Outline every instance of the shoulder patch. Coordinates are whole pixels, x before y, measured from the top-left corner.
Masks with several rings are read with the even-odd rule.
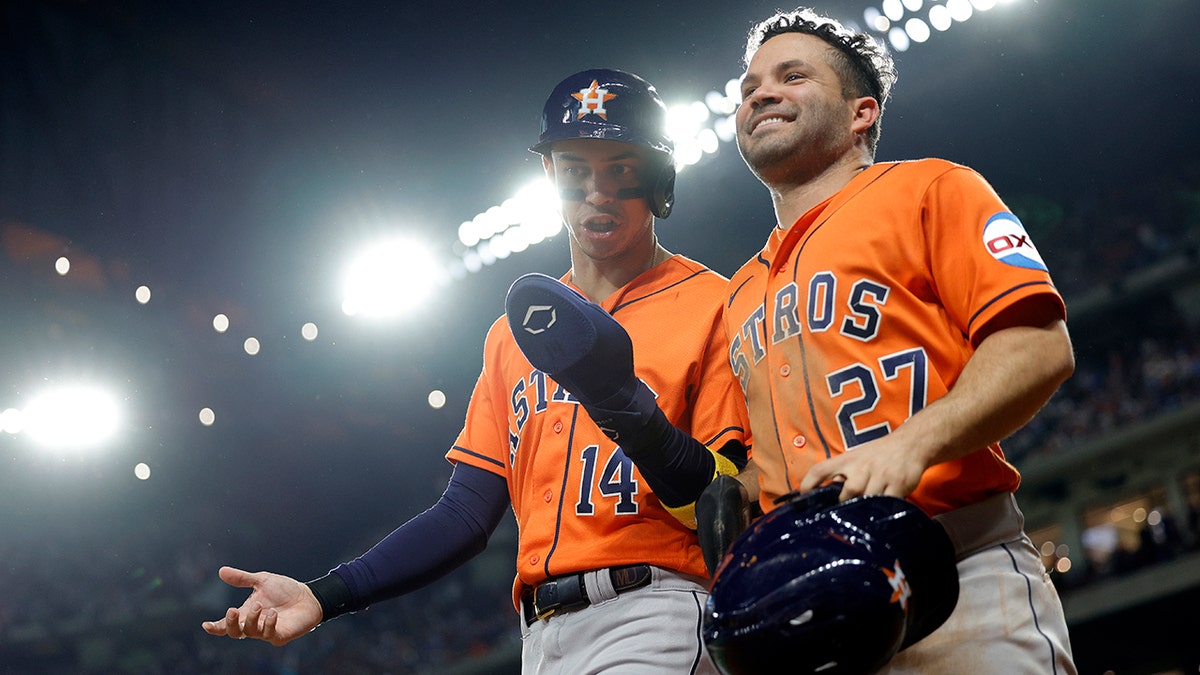
[[[990,255],[998,261],[1013,266],[1044,271],[1049,271],[1043,260],[1020,221],[1015,215],[1009,212],[999,212],[989,218],[983,230],[983,243]]]

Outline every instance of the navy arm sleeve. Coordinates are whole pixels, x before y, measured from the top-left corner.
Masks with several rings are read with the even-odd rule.
[[[490,537],[510,505],[506,481],[503,477],[470,465],[456,464],[445,492],[433,506],[400,526],[368,551],[354,560],[340,565],[325,576],[307,583],[321,605],[325,621],[345,613],[361,610],[374,602],[391,598],[427,585],[457,568],[484,550]]]

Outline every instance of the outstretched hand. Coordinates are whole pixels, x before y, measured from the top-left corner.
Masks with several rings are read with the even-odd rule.
[[[223,619],[203,622],[202,627],[208,634],[239,639],[248,637],[265,641],[277,646],[281,646],[313,630],[322,621],[322,610],[319,603],[307,585],[293,578],[268,572],[249,572],[224,565],[218,572],[221,579],[229,585],[239,588],[251,588],[252,592],[239,608],[228,608]]]

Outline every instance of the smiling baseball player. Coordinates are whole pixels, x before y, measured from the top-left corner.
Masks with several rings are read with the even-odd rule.
[[[778,13],[757,25],[749,36],[736,125],[739,152],[772,196],[777,219],[761,251],[732,277],[725,316],[733,367],[743,385],[751,412],[762,505],[769,512],[776,498],[796,490],[803,494],[833,479],[842,482],[841,500],[875,494],[908,499],[945,527],[956,548],[960,592],[955,610],[941,627],[898,654],[884,667],[884,673],[1074,673],[1070,645],[1059,597],[1027,535],[1014,497],[1021,475],[1006,459],[998,441],[1028,421],[1072,372],[1074,364],[1062,300],[1040,255],[1015,215],[975,170],[940,159],[874,163],[880,116],[895,76],[893,61],[873,39],[808,10]]]

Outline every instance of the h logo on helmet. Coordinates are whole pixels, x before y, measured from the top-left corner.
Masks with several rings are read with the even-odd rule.
[[[607,89],[599,88],[598,80],[593,80],[589,87],[571,95],[582,103],[577,114],[577,119],[589,114],[595,114],[607,121],[607,111],[603,104],[618,95],[609,93]]]
[[[900,564],[900,560],[896,560],[893,569],[881,568],[893,590],[891,598],[891,602],[900,604],[902,609],[907,613],[908,607],[908,600],[911,595],[911,590],[906,576]]]

